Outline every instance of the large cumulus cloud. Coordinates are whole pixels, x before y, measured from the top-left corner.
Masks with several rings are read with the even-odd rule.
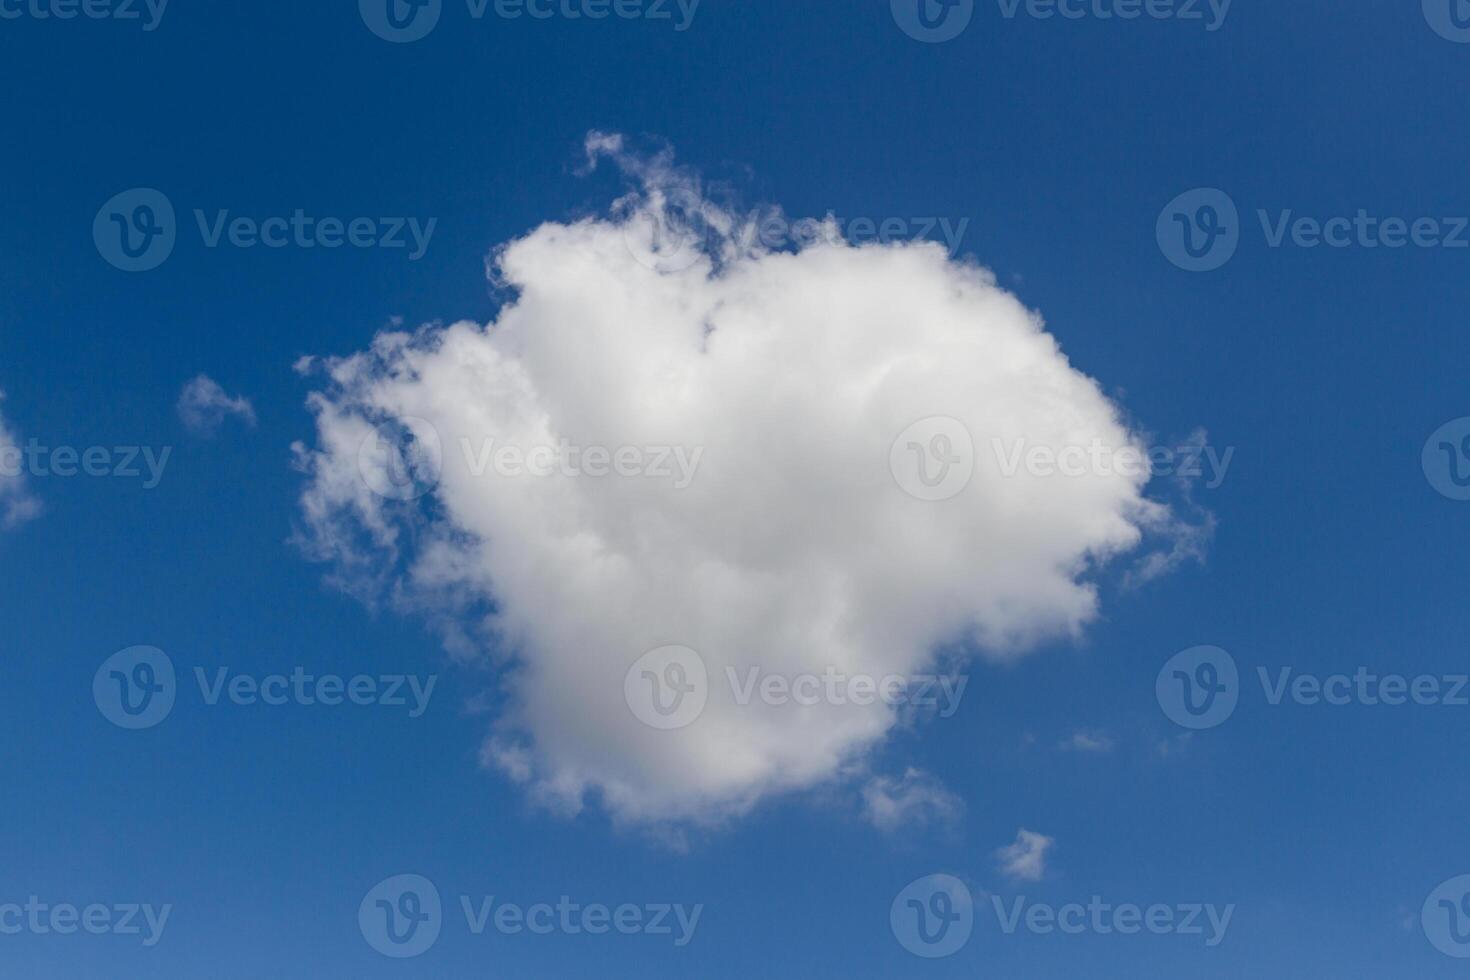
[[[904,713],[888,703],[740,703],[726,671],[880,677],[957,669],[967,657],[1014,658],[1048,638],[1076,636],[1098,613],[1097,569],[1173,521],[1166,507],[1144,497],[1147,474],[1096,473],[1066,477],[1007,472],[992,447],[1015,444],[1125,448],[1138,442],[1095,381],[1072,367],[1041,321],[983,270],[928,243],[849,245],[828,235],[795,250],[766,251],[734,213],[716,206],[667,156],[637,157],[616,137],[592,135],[588,158],[617,162],[634,188],[607,216],[547,223],[496,251],[495,274],[510,296],[495,321],[384,331],[362,353],[303,364],[326,381],[310,399],[318,438],[296,452],[306,476],[301,539],[349,589],[427,611],[459,652],[487,651],[499,661],[504,693],[483,756],[547,803],[573,811],[595,798],[618,819],[642,824],[728,819],[770,795],[851,778]],[[645,652],[675,643],[696,651],[709,671],[707,703],[695,722],[672,731],[643,724],[625,701],[624,677]],[[487,439],[496,447],[677,447],[698,465],[690,480],[555,469],[537,477],[483,466]],[[973,443],[973,473],[962,491],[926,500],[890,464],[895,441],[916,422],[936,417],[959,421]],[[414,432],[419,450],[437,439],[432,478],[400,494],[389,470],[404,468],[389,431]]]

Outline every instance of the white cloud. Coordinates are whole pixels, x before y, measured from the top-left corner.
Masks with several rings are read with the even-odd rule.
[[[936,823],[951,823],[963,813],[963,801],[946,789],[931,775],[910,767],[900,779],[876,776],[868,780],[862,791],[864,816],[880,829],[889,832],[901,829],[916,829]]]
[[[992,441],[1138,445],[1097,383],[1071,366],[1039,319],[977,266],[952,262],[940,245],[816,243],[794,252],[761,251],[750,228],[706,198],[697,179],[672,167],[669,156],[634,157],[618,137],[591,135],[589,161],[611,157],[637,185],[607,216],[543,225],[496,252],[495,277],[512,298],[489,326],[466,322],[379,334],[368,351],[298,365],[327,377],[308,402],[318,424],[315,447],[295,447],[305,476],[300,539],[311,557],[332,562],[335,580],[361,597],[428,612],[461,656],[488,649],[501,662],[505,705],[482,756],[546,803],[572,813],[594,798],[621,822],[720,822],[773,795],[849,778],[901,717],[887,702],[738,703],[726,673],[910,676],[940,667],[938,656],[1016,658],[1046,639],[1076,637],[1098,613],[1097,570],[1174,521],[1168,506],[1144,498],[1146,477],[1096,474],[1065,478],[1000,471]],[[673,447],[702,457],[692,484],[641,475],[504,476],[481,450],[581,447]],[[625,702],[624,675],[645,652],[674,643],[698,651],[710,679],[704,712],[688,727],[666,732],[639,722]],[[890,448],[912,423],[937,415],[962,421],[975,446],[973,476],[952,498],[932,503],[905,492],[890,469]],[[957,452],[925,438],[917,451]],[[396,451],[414,433],[408,461]]]
[[[1116,742],[1111,736],[1105,733],[1096,731],[1078,731],[1062,742],[1061,747],[1066,749],[1085,752],[1100,753],[1110,752],[1115,748]]]
[[[23,462],[23,457],[13,432],[7,427],[4,418],[0,415],[0,529],[12,528],[38,515],[41,508],[39,500],[30,492]],[[4,393],[0,391],[0,403],[3,403]]]
[[[232,416],[240,419],[252,428],[257,422],[252,403],[246,397],[230,397],[215,380],[201,373],[183,387],[177,406],[178,414],[188,429],[202,435],[211,435],[218,431],[225,419]]]
[[[1016,841],[996,852],[1002,872],[1016,880],[1038,881],[1045,875],[1047,854],[1055,843],[1054,838],[1022,828],[1018,832]]]

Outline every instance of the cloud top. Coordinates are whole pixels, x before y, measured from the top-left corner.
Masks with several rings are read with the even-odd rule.
[[[216,433],[227,418],[237,418],[250,427],[254,427],[256,423],[255,411],[250,401],[243,397],[231,397],[213,378],[201,373],[183,387],[177,405],[179,415],[186,427],[196,434],[208,436]]]

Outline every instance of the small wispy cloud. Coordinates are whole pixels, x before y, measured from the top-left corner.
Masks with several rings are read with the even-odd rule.
[[[1017,880],[1038,881],[1045,875],[1047,854],[1055,843],[1054,838],[1022,828],[1018,832],[1016,842],[996,851],[1001,871],[1008,876]]]
[[[1059,747],[1065,750],[1094,753],[1104,753],[1111,752],[1116,746],[1116,740],[1106,733],[1098,731],[1080,730],[1061,742]]]
[[[38,515],[41,509],[39,500],[30,493],[22,460],[22,453],[4,419],[0,415],[0,529],[10,529]],[[0,391],[0,403],[3,403],[4,393]]]
[[[1185,752],[1189,746],[1193,733],[1186,732],[1158,741],[1156,748],[1157,755],[1161,759],[1167,759],[1179,756]]]
[[[862,790],[864,816],[879,829],[888,832],[927,826],[936,823],[950,823],[963,813],[963,802],[942,785],[937,778],[914,768],[909,768],[900,779],[880,776],[871,778]]]
[[[197,434],[208,436],[216,433],[227,417],[236,417],[252,428],[256,423],[256,415],[252,403],[243,396],[232,397],[213,379],[201,373],[185,385],[181,393],[177,406],[180,417],[186,427]]]

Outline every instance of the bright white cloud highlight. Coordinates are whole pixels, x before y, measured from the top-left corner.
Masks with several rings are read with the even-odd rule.
[[[249,400],[243,397],[232,397],[213,379],[201,373],[186,384],[182,390],[177,406],[178,413],[187,428],[199,435],[214,435],[227,418],[236,417],[251,428],[257,423],[253,406]]]
[[[1056,842],[1053,838],[1023,828],[1018,831],[1016,842],[998,850],[996,854],[1002,872],[1011,878],[1028,881],[1038,881],[1045,875],[1047,854]]]
[[[848,245],[824,235],[796,252],[763,251],[753,230],[705,196],[697,179],[674,168],[668,156],[636,157],[615,136],[592,135],[588,160],[612,159],[636,186],[607,216],[545,224],[496,252],[495,276],[512,297],[495,321],[382,332],[365,352],[301,364],[326,382],[308,401],[318,429],[314,447],[301,446],[303,545],[357,595],[429,612],[459,653],[490,649],[503,666],[503,704],[482,756],[546,803],[572,813],[594,797],[621,822],[720,822],[770,796],[850,777],[903,714],[885,700],[801,703],[735,698],[731,674],[905,676],[952,667],[970,657],[1015,658],[1045,639],[1076,637],[1098,613],[1097,568],[1175,522],[1168,508],[1143,496],[1144,476],[1003,474],[989,448],[994,440],[1121,447],[1138,444],[1096,382],[1072,367],[1040,320],[980,267],[951,261],[939,244]],[[698,651],[709,680],[697,719],[673,731],[640,722],[625,699],[625,674],[646,652],[672,644]],[[617,460],[644,461],[659,447],[702,453],[687,487]],[[865,804],[879,822],[917,807],[922,790],[879,787]],[[960,423],[975,451],[925,435],[895,448],[899,435],[936,416]],[[921,500],[920,463],[949,481]],[[497,451],[546,464],[507,474]],[[582,466],[561,465],[574,447]],[[948,463],[973,471],[956,480]]]

